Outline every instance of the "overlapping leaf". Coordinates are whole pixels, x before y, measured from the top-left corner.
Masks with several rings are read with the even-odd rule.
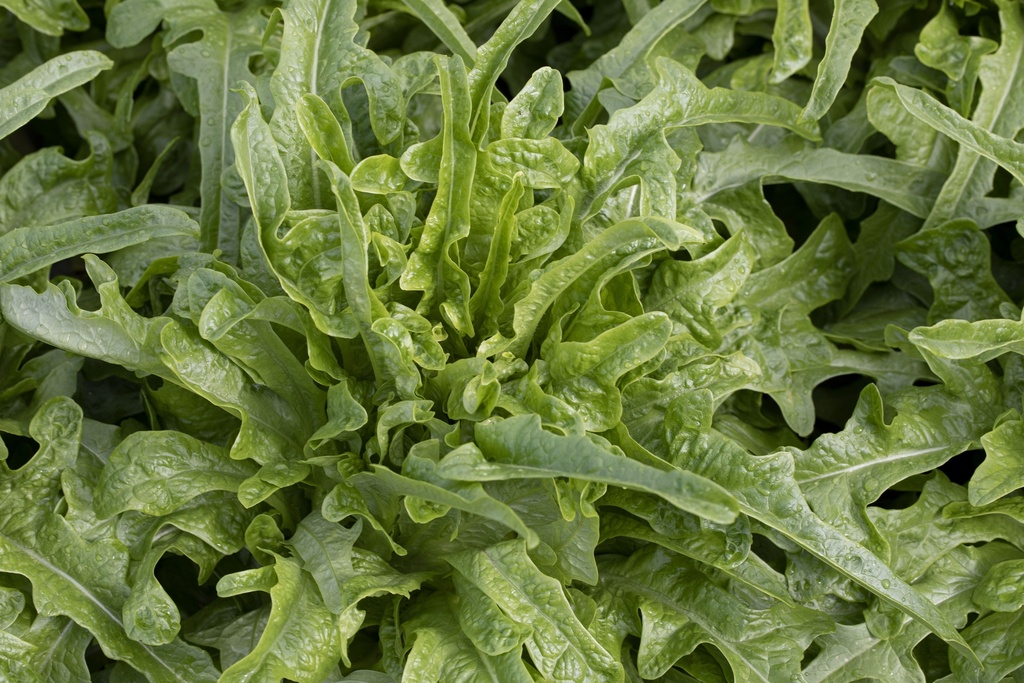
[[[1024,22],[1014,0],[876,3],[872,0],[459,0],[128,0],[106,3],[0,1],[0,678],[33,681],[512,681],[1003,681],[1023,672],[1024,526],[1022,255]]]

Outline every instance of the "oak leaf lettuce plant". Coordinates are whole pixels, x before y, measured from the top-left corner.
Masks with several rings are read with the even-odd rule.
[[[1024,681],[1024,360],[1024,241],[1024,9],[1018,0],[457,0],[0,0],[0,679],[22,681],[571,682]]]

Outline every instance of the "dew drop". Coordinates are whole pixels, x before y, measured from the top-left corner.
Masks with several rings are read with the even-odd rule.
[[[891,581],[887,579],[883,579],[881,582],[881,586],[885,589],[889,589],[891,586]]]

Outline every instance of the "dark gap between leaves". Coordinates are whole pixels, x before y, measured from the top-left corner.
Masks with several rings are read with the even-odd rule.
[[[937,680],[951,674],[951,670],[949,666],[949,646],[937,636],[929,633],[913,650],[913,656],[923,671],[927,680]]]
[[[862,390],[874,381],[871,377],[857,374],[849,374],[831,378],[817,385],[812,393],[816,416],[815,431],[812,435],[812,439],[824,433],[834,433],[843,429],[853,414]]]
[[[993,180],[993,185],[992,189],[988,194],[989,197],[1004,198],[1009,197],[1010,191],[1014,184],[1014,178],[1006,169],[1001,166],[997,166]]]
[[[785,224],[787,232],[794,241],[796,249],[806,241],[820,221],[809,208],[804,198],[791,184],[764,184],[763,189],[763,195],[775,214]]]
[[[919,499],[919,494],[915,492],[886,489],[871,506],[888,510],[900,510],[905,509],[913,505]]]
[[[8,453],[6,464],[11,471],[19,469],[30,461],[38,450],[38,445],[35,440],[28,437],[7,433],[2,434],[3,442],[7,449]]]
[[[103,653],[98,643],[94,639],[87,648],[85,654],[85,658],[87,667],[90,672],[105,672],[108,668],[112,668],[116,665],[116,661],[109,658]],[[93,680],[108,680],[102,675],[94,676]]]
[[[785,573],[787,562],[785,552],[773,543],[766,537],[755,532],[752,536],[751,551],[775,570],[781,574]]]
[[[1017,230],[1015,223],[1003,223],[988,228],[984,233],[990,242],[991,250],[990,254],[992,274],[997,283],[1013,301],[1020,302],[1024,297],[1024,273],[1021,268],[1021,261],[1024,261],[1024,242]]]
[[[199,569],[188,557],[167,553],[157,563],[154,571],[154,575],[164,589],[178,607],[183,619],[197,612],[204,607],[214,601],[215,595],[198,583]],[[217,577],[213,577],[210,582],[215,582]]]
[[[62,276],[82,280],[87,279],[87,273],[84,261],[80,256],[75,256],[54,263],[50,268],[50,279]]]
[[[975,449],[966,451],[955,456],[939,467],[938,470],[944,474],[954,483],[964,485],[968,483],[977,468],[985,460],[985,451],[978,449]]]

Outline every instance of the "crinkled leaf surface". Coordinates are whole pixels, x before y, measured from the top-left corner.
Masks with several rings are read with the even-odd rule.
[[[1024,677],[1024,322],[1024,66],[1024,13],[1018,0],[253,0],[0,1],[0,679],[18,681],[582,682],[1001,682]]]

